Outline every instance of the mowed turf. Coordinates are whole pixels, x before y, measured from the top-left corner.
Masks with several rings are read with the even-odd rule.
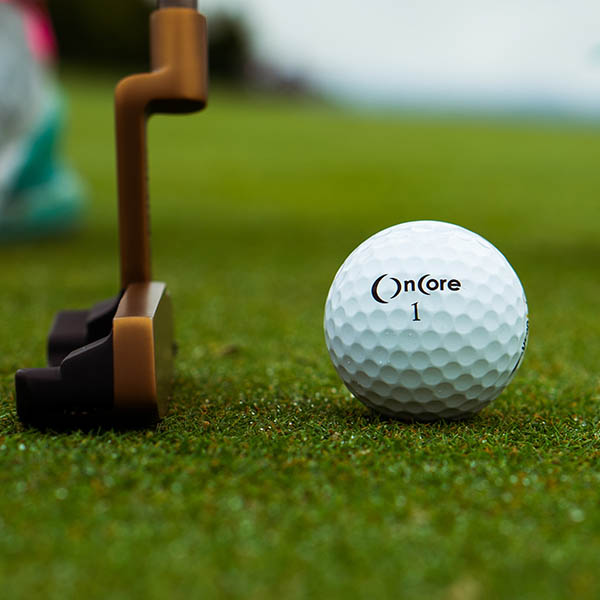
[[[117,244],[111,79],[71,76],[66,81],[72,108],[67,153],[89,185],[92,203],[86,230],[68,239],[1,247],[0,582],[2,598],[366,598],[597,598],[600,594],[600,169],[600,128],[591,124],[362,114],[314,103],[215,93],[205,114],[189,117],[157,117],[150,126],[153,239],[156,278],[168,281],[175,303],[179,352],[172,410],[156,430],[55,433],[24,429],[16,420],[12,380],[17,367],[44,365],[44,339],[56,309],[83,307],[118,291]],[[345,256],[371,233],[398,222],[425,218],[449,220],[477,231],[502,249],[521,277],[530,303],[531,335],[526,357],[517,378],[495,403],[470,421],[421,425],[382,420],[349,396],[331,367],[322,337],[322,311],[329,284]]]

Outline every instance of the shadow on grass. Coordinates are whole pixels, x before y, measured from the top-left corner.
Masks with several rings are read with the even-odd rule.
[[[193,396],[184,392],[177,395],[167,419],[158,427],[164,431],[177,430],[192,434],[205,428],[223,435],[252,435],[258,431],[269,430],[285,437],[299,430],[320,431],[325,438],[333,431],[340,433],[366,434],[376,432],[389,434],[405,432],[422,433],[429,435],[466,432],[474,434],[492,431],[505,433],[524,426],[533,418],[527,408],[518,412],[512,411],[506,414],[492,404],[478,413],[460,418],[429,421],[405,420],[381,414],[364,406],[360,401],[351,398],[344,392],[321,396],[300,395],[292,387],[280,386],[273,397],[265,397],[265,389],[256,389],[256,395],[249,394],[249,387],[231,378],[219,381],[199,381],[197,377],[180,377],[177,386],[178,390],[195,389]],[[328,382],[322,386],[325,391],[332,385]],[[286,424],[293,424],[292,428],[286,430]]]
[[[114,417],[109,414],[95,415],[90,414],[82,415],[53,415],[41,415],[35,419],[19,425],[19,421],[15,419],[14,431],[5,433],[16,433],[19,427],[23,427],[27,431],[37,431],[43,434],[69,434],[74,433],[97,434],[101,435],[108,432],[121,433],[156,431],[159,422],[152,420],[140,420],[129,418]]]

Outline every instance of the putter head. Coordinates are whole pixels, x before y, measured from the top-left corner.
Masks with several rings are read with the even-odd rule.
[[[48,367],[39,369],[22,369],[16,373],[16,399],[18,415],[23,422],[44,426],[74,417],[78,424],[83,417],[110,423],[116,421],[138,425],[156,421],[166,414],[171,384],[174,349],[171,302],[164,283],[152,281],[151,270],[146,134],[147,119],[154,113],[190,113],[204,108],[207,95],[207,39],[205,18],[196,11],[196,0],[159,0],[158,9],[151,15],[151,72],[127,77],[118,84],[115,97],[121,276],[121,294],[83,311],[63,311],[57,315],[48,339]]]
[[[119,296],[97,304],[88,311],[63,311],[57,315],[48,339],[48,368],[18,370],[16,377],[16,395],[18,416],[24,422],[30,424],[43,424],[83,419],[102,421],[148,423],[155,422],[167,413],[174,355],[172,305],[164,283],[159,282],[133,283]]]
[[[171,384],[174,353],[173,321],[172,304],[164,283],[160,282],[132,283],[126,290],[117,308],[112,327],[113,342],[114,410],[126,415],[147,414],[152,418],[161,418],[166,414]]]

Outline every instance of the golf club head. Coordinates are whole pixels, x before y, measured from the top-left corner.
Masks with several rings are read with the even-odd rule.
[[[163,282],[131,284],[122,295],[97,304],[88,311],[64,311],[57,315],[48,340],[48,367],[40,369],[22,369],[16,373],[17,411],[21,420],[28,423],[46,422],[63,417],[97,417],[105,421],[109,416],[118,421],[154,422],[166,414],[174,351],[172,310],[171,301]]]
[[[121,293],[86,310],[64,311],[57,315],[48,339],[48,368],[19,370],[15,376],[17,412],[23,422],[39,426],[83,417],[138,425],[156,421],[166,414],[171,387],[174,349],[172,306],[165,284],[151,280],[150,228],[147,167],[146,127],[148,118],[155,113],[190,113],[204,108],[207,96],[207,39],[205,18],[196,11],[196,0],[160,0],[158,8],[151,16],[151,72],[127,77],[118,84],[115,95],[116,134],[119,207]]]
[[[161,418],[167,413],[172,374],[174,350],[172,303],[163,282],[141,282],[129,285],[118,306],[113,322],[112,332],[113,338],[114,409],[124,415],[146,414],[151,418]]]

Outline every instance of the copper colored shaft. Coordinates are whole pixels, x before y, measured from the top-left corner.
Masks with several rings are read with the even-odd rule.
[[[150,223],[148,190],[146,128],[148,118],[155,113],[187,113],[199,110],[205,106],[207,97],[207,47],[205,18],[192,8],[162,8],[151,15],[151,73],[128,76],[118,84],[115,96],[120,242],[121,282],[123,290],[131,283],[151,281]]]

